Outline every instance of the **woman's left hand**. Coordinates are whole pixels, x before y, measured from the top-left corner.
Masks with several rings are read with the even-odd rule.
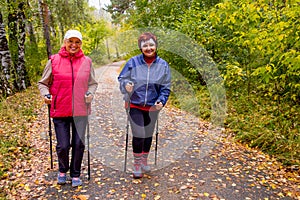
[[[163,104],[160,102],[156,102],[155,105],[156,110],[161,110],[163,108]]]

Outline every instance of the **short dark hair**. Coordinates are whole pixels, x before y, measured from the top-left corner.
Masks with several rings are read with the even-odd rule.
[[[146,33],[143,33],[139,36],[138,41],[138,46],[140,50],[141,48],[141,42],[144,41],[144,42],[148,40],[153,39],[157,47],[157,38],[154,34],[149,32],[144,32]]]

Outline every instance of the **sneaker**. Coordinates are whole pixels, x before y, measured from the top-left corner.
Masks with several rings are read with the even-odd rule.
[[[134,164],[133,169],[133,178],[137,178],[136,179],[144,177],[143,176],[142,169],[140,164]]]
[[[149,166],[147,162],[148,156],[149,153],[143,153],[141,161],[141,167],[143,172],[148,173],[151,171],[151,167]]]
[[[134,158],[133,173],[133,178],[141,178],[143,177],[141,164],[142,154],[143,153],[133,153]]]
[[[82,180],[81,182],[80,178],[72,178],[72,187],[73,187],[81,186],[82,184]]]
[[[65,173],[62,177],[60,173],[59,172],[57,179],[57,184],[62,185],[66,183],[66,182],[67,177]]]
[[[151,171],[151,167],[149,165],[145,165],[142,164],[141,168],[142,166],[142,171],[146,173],[152,172]]]

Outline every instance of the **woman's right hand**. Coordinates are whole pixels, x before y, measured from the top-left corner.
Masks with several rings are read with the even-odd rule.
[[[130,82],[126,84],[125,87],[125,88],[128,93],[132,93],[134,86],[135,85],[131,82]]]
[[[52,95],[48,94],[46,95],[44,95],[44,102],[49,105],[51,104],[52,99]]]

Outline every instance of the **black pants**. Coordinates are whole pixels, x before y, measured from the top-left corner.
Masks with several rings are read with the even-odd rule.
[[[133,152],[136,153],[149,152],[151,147],[153,134],[159,111],[144,111],[139,109],[133,108],[131,108],[129,113],[130,115],[130,121],[133,137],[132,142]]]
[[[70,177],[79,177],[81,170],[81,165],[83,157],[85,146],[85,133],[87,122],[87,115],[82,117],[71,117],[53,118],[54,125],[57,141],[56,149],[57,153],[59,166],[59,170],[61,173],[65,173],[70,169]],[[71,162],[69,165],[69,151],[72,146],[72,153]],[[72,128],[72,135],[71,132],[71,126]]]

